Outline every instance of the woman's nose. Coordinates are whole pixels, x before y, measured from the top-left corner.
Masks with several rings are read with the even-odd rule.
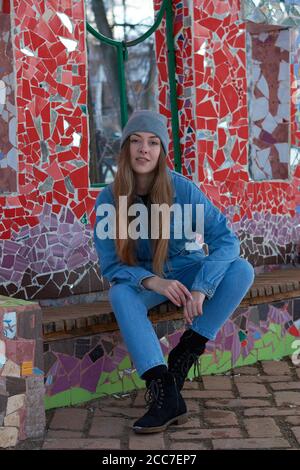
[[[149,146],[147,142],[145,141],[146,142],[141,142],[140,147],[140,151],[145,152],[147,152],[149,150]]]

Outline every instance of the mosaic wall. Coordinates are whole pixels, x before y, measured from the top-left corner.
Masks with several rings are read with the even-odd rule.
[[[264,26],[247,31],[247,35],[249,47],[247,51],[247,72],[249,92],[249,141],[250,145],[249,152],[249,168],[251,178],[255,180],[282,179],[288,179],[289,175],[290,154],[289,147],[289,130],[290,114],[289,110],[290,94],[290,34],[288,29],[281,29],[266,31]]]
[[[241,0],[241,10],[243,19],[257,23],[263,23],[276,25],[295,26],[300,25],[300,4],[299,0]]]
[[[11,0],[14,62],[16,77],[16,87],[18,151],[18,192],[0,196],[0,293],[30,299],[48,299],[98,291],[106,287],[100,274],[92,239],[92,228],[95,218],[93,207],[98,190],[89,188],[88,171],[88,149],[86,57],[84,6],[83,0],[48,0],[44,2]],[[181,142],[183,154],[183,173],[201,182],[202,189],[226,214],[242,240],[242,252],[254,265],[288,262],[296,258],[300,236],[299,230],[300,204],[300,166],[295,158],[289,181],[274,181],[254,182],[250,180],[248,159],[249,117],[247,105],[246,36],[246,25],[241,16],[241,3],[237,0],[228,2],[204,0],[190,1],[174,2],[176,65]],[[166,67],[165,22],[156,34],[156,49],[159,79],[159,109],[170,117]],[[291,102],[292,125],[291,142],[297,156],[299,147],[298,111],[296,102]],[[292,52],[291,94],[297,91],[299,55]],[[6,0],[0,3],[3,9],[10,3]],[[172,166],[172,152],[167,163]],[[162,3],[156,0],[155,9]]]
[[[11,33],[10,6],[8,1],[4,1],[0,8],[0,52],[1,56],[0,73],[0,194],[14,192],[17,190],[17,155],[16,128],[17,124],[15,98],[15,87],[13,51],[12,44]]]
[[[61,341],[55,341],[44,344],[44,359],[46,375],[46,394],[45,403],[47,409],[74,404],[94,399],[108,394],[121,393],[144,387],[144,382],[138,377],[119,332],[115,332]],[[296,339],[300,337],[300,299],[271,304],[267,304],[237,310],[232,317],[219,332],[215,340],[207,343],[205,354],[201,356],[200,365],[201,375],[223,373],[235,367],[252,364],[260,360],[278,359],[294,352],[297,347]],[[183,321],[156,323],[155,329],[160,341],[163,353],[166,357],[170,350],[176,345],[183,330]],[[188,376],[193,379],[193,367]]]
[[[15,299],[10,299],[0,296],[0,447],[13,447],[20,440],[42,436],[45,428],[43,347],[42,332],[42,313],[38,304]]]
[[[17,0],[12,2],[14,35],[13,40],[17,88],[16,97],[18,112],[18,192],[0,197],[0,293],[28,299],[65,296],[102,289],[105,285],[99,273],[96,255],[92,243],[91,225],[89,219],[92,212],[97,191],[89,190],[88,173],[88,150],[85,27],[83,2],[67,0],[38,2],[34,0],[26,2]],[[3,12],[1,17],[10,18],[7,13],[9,4],[7,0],[0,3]],[[10,50],[10,35],[3,35],[6,50]],[[6,107],[0,104],[0,111],[9,107],[11,96],[6,94]],[[0,186],[3,191],[2,180],[0,173]]]
[[[248,148],[249,136],[249,119],[247,90],[249,82],[246,65],[246,22],[242,19],[240,1],[230,2],[213,1],[181,2],[184,25],[184,17],[192,16],[194,20],[192,39],[192,49],[194,68],[192,95],[191,99],[194,104],[195,120],[192,134],[196,136],[195,174],[197,181],[201,181],[201,187],[229,218],[242,243],[242,253],[255,266],[262,264],[285,263],[299,258],[300,231],[299,222],[300,207],[299,124],[297,109],[297,100],[291,100],[291,153],[290,180],[254,182],[250,180]],[[297,80],[299,72],[299,55],[294,52],[298,43],[298,30],[293,30],[293,48],[291,56],[292,61],[290,82],[293,86],[291,93],[296,96],[299,91]],[[299,12],[293,10],[293,15],[300,17]],[[184,27],[181,34],[187,38]]]

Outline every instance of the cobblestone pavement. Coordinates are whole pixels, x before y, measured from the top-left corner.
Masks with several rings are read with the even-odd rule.
[[[186,382],[183,394],[189,410],[189,420],[185,425],[169,427],[165,432],[151,435],[137,435],[131,429],[132,422],[145,412],[144,391],[133,392],[125,396],[113,396],[101,398],[78,406],[47,411],[47,429],[43,439],[22,441],[15,449],[72,449],[171,450],[258,449],[300,449],[300,366],[294,366],[289,358],[285,358],[280,361],[265,361],[233,370],[222,375],[204,376],[192,382]]]

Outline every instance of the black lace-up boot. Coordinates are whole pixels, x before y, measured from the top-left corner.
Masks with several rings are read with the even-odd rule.
[[[205,350],[205,345],[208,339],[190,329],[188,329],[183,333],[177,346],[170,352],[168,360],[168,370],[174,375],[179,392],[183,388],[184,382],[192,365],[194,365],[194,372],[198,377],[200,374],[198,358]]]
[[[188,418],[186,406],[184,401],[180,393],[177,388],[174,376],[170,372],[165,372],[159,377],[154,379],[149,383],[147,380],[147,390],[145,394],[145,399],[149,408],[145,415],[136,421],[133,426],[133,430],[137,433],[152,433],[164,431],[170,424],[182,424],[186,422]]]

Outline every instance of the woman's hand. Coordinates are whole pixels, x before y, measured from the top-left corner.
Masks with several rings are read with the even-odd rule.
[[[188,299],[193,300],[192,294],[190,292],[180,281],[174,280],[163,279],[157,276],[152,276],[154,277],[147,278],[142,282],[145,288],[152,290],[166,297],[177,306],[186,306]]]
[[[157,276],[153,276],[146,279],[142,282],[145,288],[152,290],[166,297],[177,306],[183,306],[185,321],[191,325],[195,316],[202,315],[203,311],[202,309],[205,298],[205,294],[199,291],[194,291],[190,292],[181,282],[174,280],[163,279]]]
[[[202,315],[203,311],[203,303],[205,299],[205,295],[201,292],[197,291],[191,291],[192,299],[189,299],[184,307],[184,317],[187,323],[191,325],[195,316]]]

